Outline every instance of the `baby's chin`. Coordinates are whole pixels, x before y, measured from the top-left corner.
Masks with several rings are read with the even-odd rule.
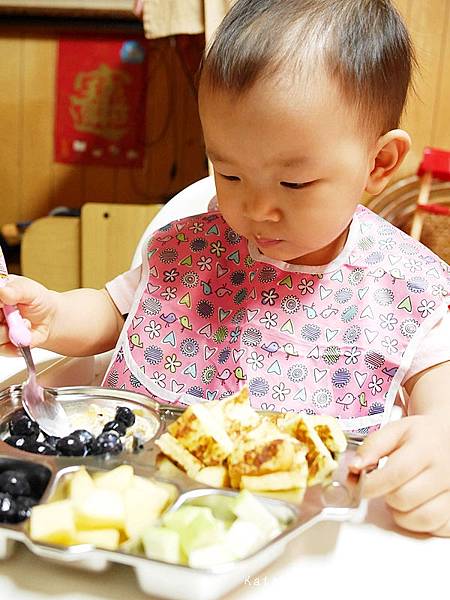
[[[330,253],[327,248],[309,249],[302,249],[296,248],[291,251],[287,248],[283,248],[281,243],[279,247],[269,248],[258,248],[261,254],[268,258],[282,262],[295,265],[301,265],[311,267],[317,267],[328,264],[336,257],[335,253]]]
[[[267,258],[268,258],[282,262],[293,264],[305,264],[304,261],[310,252],[306,251],[303,253],[298,251],[290,251],[282,246],[286,244],[281,243],[274,247],[260,247],[257,245],[259,252]]]

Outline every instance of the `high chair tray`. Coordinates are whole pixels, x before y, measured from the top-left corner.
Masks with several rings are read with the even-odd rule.
[[[13,553],[15,542],[22,542],[35,554],[49,560],[102,573],[112,563],[128,565],[134,569],[140,586],[144,592],[155,596],[180,600],[212,600],[220,597],[262,569],[281,555],[289,542],[317,522],[326,520],[343,521],[360,520],[365,517],[366,504],[361,499],[362,480],[348,478],[348,465],[361,440],[348,435],[348,448],[340,457],[338,465],[329,484],[325,486],[318,485],[308,488],[302,500],[294,493],[258,493],[258,498],[283,527],[281,533],[245,558],[203,568],[197,568],[151,559],[130,546],[113,550],[100,549],[87,544],[65,546],[33,541],[30,536],[29,518],[17,524],[0,523],[0,558],[7,558]],[[231,497],[237,496],[239,491],[228,488],[214,488],[197,482],[180,472],[164,473],[157,465],[158,448],[153,441],[166,431],[168,425],[182,414],[182,409],[158,404],[147,397],[134,392],[88,387],[57,388],[54,392],[70,416],[85,411],[90,404],[103,407],[126,406],[139,413],[152,425],[152,437],[144,443],[139,451],[125,451],[115,456],[110,455],[75,457],[37,455],[11,446],[2,440],[8,435],[7,424],[13,413],[21,408],[21,386],[13,386],[0,391],[0,474],[7,470],[16,469],[27,474],[39,503],[43,505],[62,498],[69,478],[84,466],[91,475],[107,472],[122,464],[131,465],[135,474],[171,490],[170,503],[165,510],[172,512],[186,503],[215,500],[220,496]]]

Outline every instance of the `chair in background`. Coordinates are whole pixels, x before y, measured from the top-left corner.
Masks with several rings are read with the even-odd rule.
[[[50,281],[70,283],[67,289],[82,285],[96,287],[95,283],[101,280],[100,286],[117,274],[140,265],[142,248],[145,242],[154,231],[176,219],[206,212],[211,199],[216,195],[213,177],[207,177],[190,185],[172,198],[167,204],[146,206],[91,204],[83,207],[81,219],[65,217],[50,217],[38,220],[30,226],[32,237],[25,243],[25,275],[42,281],[44,274]],[[39,379],[42,384],[50,386],[75,385],[96,385],[100,382],[112,352],[90,357],[78,358],[64,357],[46,350],[34,349],[33,356],[40,372]],[[0,358],[3,367],[0,371],[0,388],[21,381],[26,377],[22,358]],[[58,274],[64,273],[64,269],[72,271],[63,279],[58,279]],[[40,247],[45,248],[45,254],[37,256]],[[59,224],[48,219],[64,219]],[[59,261],[65,266],[56,267],[54,263]],[[59,235],[55,231],[56,226],[61,227]],[[81,264],[85,265],[84,276],[81,271]],[[49,248],[45,247],[46,240],[51,242]],[[127,238],[124,237],[124,231],[128,231]]]
[[[450,181],[450,152],[436,148],[426,147],[424,150],[423,157],[418,169],[417,174],[420,179],[420,187],[414,215],[411,227],[410,235],[417,240],[422,240],[422,232],[425,221],[429,221],[434,234],[434,245],[439,245],[435,252],[440,255],[450,253],[450,206],[438,203],[429,204],[430,195],[433,179],[441,181]]]
[[[21,270],[23,275],[39,281],[46,286],[57,291],[63,291],[79,287],[101,287],[109,280],[128,269],[136,246],[147,226],[163,206],[162,204],[144,205],[101,203],[86,203],[82,208],[80,217],[49,216],[35,220],[27,229],[23,235],[21,252]]]
[[[139,240],[148,223],[157,213],[163,205],[135,205],[88,203],[83,206],[80,217],[51,216],[38,219],[29,226],[23,235],[21,251],[21,268],[23,275],[39,281],[47,287],[58,292],[80,287],[101,287],[109,280],[130,267],[130,261]],[[59,363],[58,381],[46,380],[45,385],[82,384],[87,385],[93,379],[96,362],[93,357],[72,360],[50,351],[36,348],[32,352],[38,372],[52,368]],[[25,380],[26,375],[24,361],[19,357],[0,357],[0,388]]]

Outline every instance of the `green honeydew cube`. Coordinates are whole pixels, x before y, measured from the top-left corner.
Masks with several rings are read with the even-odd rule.
[[[214,544],[198,548],[191,551],[188,558],[188,563],[190,567],[199,568],[204,568],[232,561],[236,559],[236,556],[232,550],[226,542],[221,542],[223,543]]]
[[[165,527],[149,526],[145,531],[142,537],[143,544],[145,553],[148,558],[153,559],[160,560],[172,563],[181,563],[180,548],[180,535],[175,531]]]
[[[236,516],[244,521],[250,522],[256,525],[267,540],[271,539],[277,536],[281,531],[280,525],[276,517],[252,494],[246,490],[242,490],[236,498],[233,511]]]
[[[180,532],[194,519],[199,515],[206,512],[210,516],[212,516],[211,510],[207,507],[187,506],[182,506],[176,510],[165,513],[162,518],[163,525],[168,528]]]
[[[211,512],[200,512],[184,529],[179,532],[180,534],[181,547],[188,557],[192,551],[203,546],[209,546],[223,541],[225,536],[225,524],[219,520],[215,519]]]

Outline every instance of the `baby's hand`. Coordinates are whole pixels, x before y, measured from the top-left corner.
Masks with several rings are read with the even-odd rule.
[[[31,330],[32,337],[31,346],[40,346],[46,342],[48,338],[51,320],[54,308],[53,293],[40,284],[28,278],[9,275],[9,281],[4,287],[0,287],[0,354],[6,355],[17,354],[17,349],[10,343],[7,326],[2,308],[3,304],[16,305],[18,308],[27,325]]]
[[[384,497],[391,510],[395,521],[399,526],[412,531],[429,533],[450,538],[450,421],[433,415],[421,416],[409,416],[389,424],[368,436],[358,451],[360,462],[356,459],[351,468],[352,472],[376,464],[383,457],[388,456],[386,465],[369,473],[366,477],[363,495],[367,498]]]

